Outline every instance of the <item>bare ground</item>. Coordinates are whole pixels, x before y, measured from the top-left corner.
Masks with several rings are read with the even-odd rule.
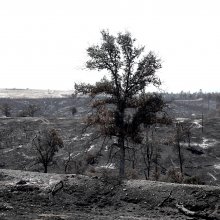
[[[120,182],[115,178],[89,177],[80,175],[46,174],[34,172],[27,172],[15,170],[6,170],[2,169],[0,172],[0,219],[4,220],[37,219],[53,220],[71,219],[141,219],[205,219],[220,219],[220,187],[208,186],[201,186],[177,184],[140,180],[133,180]]]

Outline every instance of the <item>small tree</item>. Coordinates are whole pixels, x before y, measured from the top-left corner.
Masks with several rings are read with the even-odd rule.
[[[175,146],[178,152],[178,155],[179,163],[181,174],[183,174],[183,164],[184,160],[183,158],[182,149],[181,142],[185,140],[185,133],[183,132],[183,128],[181,123],[177,123],[176,126],[175,142]]]
[[[77,108],[73,106],[72,108],[71,106],[71,113],[73,117],[77,112]]]
[[[29,105],[22,110],[18,115],[20,117],[34,117],[37,111],[38,112],[40,109],[40,107],[34,104],[31,104]]]
[[[153,160],[152,160],[154,163],[154,171],[153,175],[155,180],[158,181],[160,176],[160,168],[161,166],[159,165],[161,157],[161,148],[157,145],[155,145],[154,154]]]
[[[144,172],[146,180],[150,178],[150,172],[153,159],[153,157],[155,149],[153,133],[153,129],[151,133],[149,127],[149,131],[146,131],[145,138],[144,137],[144,142],[141,147],[141,153],[147,172]],[[151,135],[149,137],[149,133],[150,131]]]
[[[44,173],[47,173],[48,167],[53,161],[55,155],[59,150],[59,149],[63,147],[63,142],[57,131],[54,129],[45,129],[37,134],[33,140],[32,143],[33,146],[36,151],[36,157],[37,163],[42,164],[44,168]]]
[[[136,39],[133,39],[128,32],[124,34],[120,33],[116,36],[111,35],[106,31],[101,31],[102,39],[101,45],[91,46],[87,50],[90,60],[88,60],[86,65],[89,70],[106,70],[110,74],[110,78],[105,77],[94,85],[84,83],[75,85],[76,93],[90,94],[94,99],[93,100],[92,107],[97,110],[88,117],[88,125],[98,125],[100,133],[106,137],[116,137],[117,141],[114,145],[118,148],[119,158],[119,175],[121,178],[125,177],[126,146],[124,141],[128,140],[137,143],[141,143],[141,137],[140,132],[142,124],[153,124],[158,122],[158,113],[163,111],[165,105],[160,95],[156,94],[145,94],[145,88],[151,84],[158,87],[161,84],[159,79],[155,74],[157,70],[161,68],[160,60],[155,56],[153,52],[149,52],[147,55],[141,56],[144,51],[144,47],[136,47],[135,44]],[[98,98],[94,98],[103,93],[105,95]],[[161,119],[164,118],[165,114],[161,114]]]
[[[160,154],[161,150],[159,146],[164,141],[159,138],[157,133],[156,132],[156,127],[154,126],[147,126],[149,127],[145,128],[145,135],[143,143],[141,145],[141,154],[146,170],[146,172],[144,169],[145,178],[148,179],[150,178],[151,171],[154,164],[154,169],[153,176],[156,181],[159,179],[159,171],[160,171],[159,167],[161,155]]]
[[[188,142],[188,147],[190,147],[190,143],[191,131],[192,125],[188,123],[181,122],[177,122],[179,123],[176,123],[176,131],[174,139],[175,141],[175,148],[177,149],[179,162],[180,170],[180,171],[183,176],[183,166],[184,162],[183,151],[183,144],[182,146],[181,142]]]
[[[4,116],[9,117],[11,116],[11,108],[9,104],[7,103],[5,103],[1,105],[0,108]]]
[[[174,143],[178,153],[179,164],[181,173],[183,176],[183,166],[184,162],[183,145],[180,143],[184,142],[186,142],[188,143],[188,147],[190,150],[191,146],[191,141],[192,129],[194,128],[194,124],[187,122],[178,122],[177,124],[176,122],[175,130]]]

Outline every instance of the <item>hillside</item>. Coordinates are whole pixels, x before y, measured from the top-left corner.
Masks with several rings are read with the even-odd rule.
[[[182,151],[184,158],[184,180],[180,179],[178,175],[179,162],[175,146],[172,140],[176,131],[175,125],[167,126],[154,126],[154,133],[155,141],[159,154],[157,163],[153,160],[149,180],[155,180],[155,167],[158,171],[158,181],[144,181],[146,169],[140,150],[140,146],[136,146],[137,151],[136,158],[129,157],[126,162],[127,180],[121,183],[116,176],[118,167],[117,158],[109,159],[111,150],[110,146],[115,142],[114,137],[106,141],[99,137],[96,127],[85,129],[85,119],[91,110],[90,105],[90,98],[86,96],[71,96],[70,92],[30,90],[0,90],[0,105],[7,103],[11,109],[11,117],[5,117],[1,111],[0,120],[0,185],[0,206],[1,214],[0,219],[119,219],[219,219],[220,165],[220,118],[216,102],[212,100],[203,104],[203,99],[199,98],[182,100],[178,99],[169,102],[167,113],[177,122],[186,122],[192,125],[190,144],[186,142],[181,142]],[[59,133],[65,146],[55,155],[54,161],[48,168],[48,174],[41,173],[43,169],[41,164],[36,163],[36,152],[33,147],[32,141],[38,132],[45,128],[55,128]],[[20,115],[29,105],[38,106],[38,111],[31,117],[25,117]],[[207,185],[199,185],[175,184],[169,182],[181,182]],[[72,108],[76,108],[76,113],[72,115]],[[169,100],[169,96],[164,98]]]
[[[32,141],[38,130],[47,127],[51,127],[58,130],[64,142],[64,147],[56,156],[55,163],[49,167],[49,172],[64,173],[66,161],[70,160],[66,171],[69,173],[82,172],[86,169],[90,172],[106,165],[109,152],[108,148],[115,139],[109,140],[102,152],[102,157],[99,156],[95,163],[87,167],[80,161],[86,161],[86,158],[96,156],[103,144],[103,139],[96,139],[96,133],[94,128],[90,128],[85,131],[82,129],[85,127],[84,120],[90,110],[89,102],[90,98],[86,96],[71,97],[71,96],[49,98],[44,96],[49,91],[31,90],[0,90],[0,93],[5,94],[8,92],[8,96],[0,99],[0,104],[7,103],[11,108],[11,117],[0,117],[0,145],[1,149],[0,162],[0,167],[7,169],[14,169],[34,171],[42,171],[41,167],[34,162],[35,154],[32,144]],[[208,111],[208,105],[201,109],[201,99],[195,99],[194,101],[186,100],[177,100],[170,103],[169,114],[178,121],[188,121],[193,124],[190,147],[189,148],[187,143],[182,143],[184,156],[184,169],[186,176],[196,176],[204,183],[214,185],[220,185],[220,150],[219,146],[220,140],[220,117],[216,115],[214,110],[215,106],[211,100]],[[174,144],[160,144],[160,162],[159,166],[160,172],[160,180],[167,180],[167,174],[170,169],[178,167],[178,160],[177,155],[174,149]],[[157,127],[156,136],[158,141],[165,138],[169,140],[175,132],[175,127],[163,127]],[[39,106],[39,110],[34,117],[18,117],[18,113],[29,105],[35,105]],[[135,163],[139,178],[144,179],[144,168],[140,159]],[[202,125],[201,112],[204,112],[204,128],[202,133]],[[117,162],[113,161],[107,166],[117,167]],[[77,111],[73,116],[71,112],[71,107],[75,107]],[[54,96],[63,93],[59,91],[54,91]],[[94,141],[90,142],[91,137]],[[169,179],[168,181],[174,181]]]
[[[0,98],[14,98],[12,99],[23,98],[35,99],[44,98],[60,98],[69,96],[74,92],[72,91],[51,90],[46,90],[28,89],[0,89]]]
[[[104,176],[91,178],[82,175],[47,174],[32,172],[9,170],[0,170],[0,196],[0,217],[2,220],[39,219],[52,220],[77,219],[138,219],[142,220],[153,219],[220,219],[220,212],[219,208],[220,200],[220,188],[211,186],[198,186],[178,184],[165,183],[141,180],[131,180],[120,183],[113,178],[109,179]]]

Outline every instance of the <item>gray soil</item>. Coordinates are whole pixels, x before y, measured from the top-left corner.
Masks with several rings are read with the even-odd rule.
[[[14,170],[8,170],[0,169],[0,220],[41,219],[54,219],[58,220],[65,219],[139,219],[214,219],[220,219],[220,212],[219,208],[220,202],[220,187],[210,186],[180,184],[176,184],[141,180],[132,180],[119,182],[118,178],[105,176],[101,177],[91,177],[79,175],[50,174],[46,174],[34,172],[29,172]]]

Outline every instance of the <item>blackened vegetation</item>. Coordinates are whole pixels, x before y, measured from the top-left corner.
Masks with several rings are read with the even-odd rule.
[[[37,112],[40,111],[40,107],[34,104],[29,104],[29,105],[25,107],[22,111],[19,112],[18,116],[23,117],[34,117]]]
[[[3,115],[7,117],[10,117],[11,115],[11,106],[7,103],[3,103],[0,107],[0,109]]]
[[[106,31],[101,31],[102,41],[100,45],[89,47],[87,51],[90,58],[87,62],[87,68],[91,70],[107,70],[110,75],[110,78],[105,77],[94,85],[84,83],[75,85],[75,89],[77,93],[90,94],[93,99],[92,104],[94,111],[88,118],[87,125],[98,125],[102,135],[106,137],[117,137],[117,142],[112,146],[117,147],[120,156],[119,163],[119,176],[123,178],[125,175],[125,165],[126,153],[128,149],[125,144],[125,141],[133,143],[142,143],[142,132],[144,127],[158,123],[168,123],[167,117],[164,109],[166,105],[159,94],[146,94],[145,89],[150,85],[159,86],[161,83],[159,79],[155,74],[157,70],[161,68],[161,61],[155,56],[153,52],[143,55],[144,47],[136,47],[135,44],[136,39],[132,38],[130,33],[119,33],[116,37],[110,34]]]
[[[47,173],[48,166],[50,165],[53,160],[54,156],[54,155],[60,150],[58,149],[63,147],[63,142],[57,131],[54,129],[46,129],[41,131],[35,136],[35,137],[32,142],[33,145],[35,150],[36,150],[36,162],[42,164],[44,168],[44,173]]]
[[[8,117],[45,117],[49,118],[54,117],[70,117],[76,114],[77,113],[77,109],[75,105],[81,105],[81,100],[77,100],[73,97],[72,97],[66,96],[68,97],[46,98],[0,98],[0,115]],[[62,110],[69,107],[68,111],[64,111]],[[73,105],[73,101],[76,100],[74,107]]]

